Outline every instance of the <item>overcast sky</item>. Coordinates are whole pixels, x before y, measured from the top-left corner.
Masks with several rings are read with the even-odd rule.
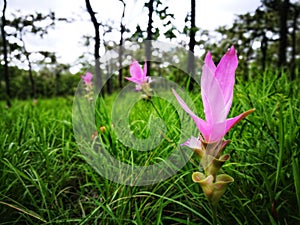
[[[23,14],[38,12],[42,12],[47,13],[51,10],[55,12],[58,17],[71,17],[75,19],[75,23],[57,23],[55,30],[50,30],[48,35],[44,39],[29,37],[27,38],[28,48],[31,51],[43,49],[56,52],[60,62],[72,64],[87,49],[81,46],[83,41],[82,36],[87,35],[93,35],[93,25],[89,21],[90,17],[86,10],[84,0],[8,0],[7,17],[13,12],[20,9]],[[233,24],[232,23],[236,15],[254,11],[260,4],[260,0],[196,0],[196,25],[202,29],[213,30],[220,26]],[[97,15],[99,21],[114,21],[118,29],[122,11],[122,3],[118,0],[90,0],[93,8]],[[125,0],[127,4],[125,15],[125,25],[133,31],[138,22],[142,28],[147,26],[147,10],[143,7],[144,1],[138,0]],[[175,15],[175,24],[180,31],[184,26],[184,19],[190,8],[190,0],[164,0],[163,3],[169,6],[169,12]],[[115,33],[117,41],[119,38],[119,34]],[[91,45],[90,49],[94,48]]]

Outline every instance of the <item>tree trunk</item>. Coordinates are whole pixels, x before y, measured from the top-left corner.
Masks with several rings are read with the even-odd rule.
[[[2,37],[3,48],[4,66],[4,78],[6,86],[6,93],[7,97],[6,98],[6,102],[8,107],[11,107],[11,103],[10,98],[11,100],[10,86],[9,77],[8,62],[7,43],[5,29],[6,21],[5,14],[7,5],[7,1],[5,0],[4,1],[2,17],[1,31]]]
[[[195,9],[196,5],[195,4],[195,0],[191,0],[191,24],[189,36],[190,40],[189,41],[189,47],[188,60],[187,71],[191,76],[195,75],[195,61],[194,52],[194,48],[196,44],[195,37],[196,32],[195,15]],[[189,87],[190,90],[193,89],[193,81],[191,80]]]
[[[24,54],[26,58],[28,66],[28,71],[29,79],[31,86],[31,91],[30,96],[32,99],[36,99],[36,91],[35,82],[33,76],[32,69],[32,65],[29,57],[30,53],[27,51],[25,42],[23,38],[22,31],[20,31],[20,39],[23,44],[23,48]]]
[[[30,54],[27,50],[25,42],[23,38],[23,32],[22,30],[24,27],[20,29],[20,40],[22,43],[23,53],[25,56],[27,62],[28,68],[28,72],[29,80],[31,87],[30,96],[32,99],[36,99],[36,91],[35,82],[33,76],[32,68],[32,64],[30,60]]]
[[[60,71],[56,71],[55,76],[55,95],[56,97],[60,96],[60,76],[61,72]]]
[[[297,22],[299,15],[299,10],[296,5],[295,7],[294,5],[293,25],[292,40],[292,54],[290,68],[290,76],[291,80],[294,80],[295,78],[295,74],[296,64],[295,60],[296,56],[296,40],[297,26]]]
[[[262,70],[265,71],[266,65],[267,53],[268,43],[268,39],[264,33],[263,36],[261,43],[261,47],[262,59],[261,64],[262,62]]]
[[[86,4],[86,7],[89,14],[94,27],[95,35],[94,39],[95,39],[94,51],[95,65],[95,77],[96,77],[95,81],[95,85],[96,93],[98,92],[98,89],[102,89],[103,92],[102,86],[103,86],[101,73],[100,66],[100,60],[99,62],[100,54],[100,30],[99,32],[100,23],[98,23],[95,13],[92,8],[89,0],[85,0]],[[104,92],[101,93],[104,94]]]
[[[31,82],[31,97],[32,99],[36,99],[36,91],[35,82],[33,76],[32,70],[32,66],[29,56],[29,55],[27,52],[25,53],[28,64],[29,70],[28,69],[30,84]]]
[[[124,40],[123,36],[125,32],[125,27],[123,23],[123,22],[125,15],[125,11],[126,5],[124,1],[123,0],[119,0],[122,2],[123,6],[123,10],[121,18],[120,27],[120,33],[119,50],[119,59],[118,57],[119,63],[119,88],[122,88],[123,86],[123,63],[122,65],[123,57],[123,40]]]
[[[279,49],[278,66],[285,66],[286,64],[286,58],[287,40],[287,32],[288,34],[287,25],[287,18],[289,6],[289,0],[284,0],[282,1],[284,2],[280,1],[279,9],[280,27],[280,34]]]
[[[106,80],[107,80],[106,82],[106,86],[107,94],[110,95],[112,94],[113,90],[113,79],[112,77],[108,77]],[[111,76],[110,75],[112,72],[112,70],[110,66],[106,64],[106,66],[107,76]]]
[[[147,40],[148,40],[145,45],[146,56],[147,64],[147,76],[150,76],[151,62],[152,47],[151,42],[153,38],[153,31],[152,33],[153,25],[153,18],[154,6],[154,0],[149,0],[148,5],[148,11],[149,9],[148,18],[147,35]]]

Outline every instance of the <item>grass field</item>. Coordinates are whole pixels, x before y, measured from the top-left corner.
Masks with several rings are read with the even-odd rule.
[[[195,157],[173,176],[156,184],[145,186],[128,186],[112,182],[99,175],[86,161],[76,142],[72,124],[72,98],[59,98],[55,99],[39,99],[37,105],[30,101],[13,101],[13,107],[7,110],[1,101],[0,145],[0,224],[207,224],[211,224],[211,210],[201,189],[191,178],[192,173],[199,170],[197,161]],[[231,154],[231,159],[223,167],[223,171],[235,179],[221,199],[217,213],[219,224],[226,225],[238,224],[242,225],[269,224],[300,224],[300,167],[299,163],[300,149],[300,88],[299,79],[292,82],[278,71],[277,73],[268,72],[257,75],[246,82],[238,81],[235,87],[235,95],[230,113],[231,117],[252,108],[256,108],[255,112],[239,123],[225,136],[232,141],[224,152]],[[97,105],[96,118],[97,127],[106,126],[106,130],[99,136],[111,153],[124,162],[138,162],[142,165],[154,163],[167,157],[179,143],[180,127],[177,115],[167,102],[154,98],[156,109],[142,100],[136,104],[129,118],[132,134],[146,139],[150,135],[144,124],[153,117],[161,117],[165,122],[167,131],[161,144],[151,153],[141,151],[137,152],[123,145],[115,135],[110,116],[110,109],[114,101],[115,95],[106,98]],[[199,94],[193,93],[190,97],[195,100],[199,116],[202,108]]]

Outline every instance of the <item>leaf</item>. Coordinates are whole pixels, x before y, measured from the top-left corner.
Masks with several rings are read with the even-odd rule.
[[[2,204],[17,210],[23,213],[33,217],[41,221],[46,223],[47,221],[41,217],[41,216],[34,212],[28,209],[23,206],[19,206],[8,203],[1,201],[0,200],[0,204]]]

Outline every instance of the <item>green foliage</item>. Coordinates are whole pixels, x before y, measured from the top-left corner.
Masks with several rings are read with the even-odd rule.
[[[267,71],[261,76],[256,76],[245,85],[236,85],[235,99],[239,99],[240,103],[235,106],[230,113],[234,114],[242,108],[257,108],[251,119],[247,119],[250,124],[240,123],[240,129],[236,129],[231,135],[232,145],[233,166],[240,168],[235,175],[237,184],[233,190],[235,192],[246,198],[244,202],[246,208],[250,207],[252,209],[255,205],[261,207],[262,212],[256,208],[254,212],[257,218],[257,223],[261,220],[261,224],[271,223],[268,218],[262,219],[264,215],[269,214],[280,224],[292,224],[299,220],[299,215],[298,210],[300,206],[297,202],[295,191],[298,185],[297,177],[300,171],[296,171],[297,167],[297,162],[292,162],[295,155],[299,156],[299,141],[300,115],[298,107],[299,103],[299,86],[296,82],[290,82],[288,78],[287,74],[280,74],[280,71]],[[248,189],[249,186],[253,188]]]
[[[200,187],[191,181],[191,174],[199,169],[193,159],[176,174],[170,178],[154,185],[142,187],[130,187],[114,183],[98,175],[84,160],[76,144],[73,134],[71,118],[72,99],[57,98],[46,100],[38,100],[37,105],[29,101],[13,101],[13,107],[9,109],[4,108],[4,102],[0,102],[0,111],[2,118],[0,125],[0,224],[206,224],[211,224],[211,211]],[[235,182],[229,186],[228,190],[222,198],[217,212],[218,224],[298,224],[300,220],[299,173],[299,130],[300,126],[299,95],[299,77],[293,82],[289,81],[287,74],[278,71],[252,75],[252,71],[248,82],[239,79],[235,88],[235,95],[231,112],[231,117],[255,106],[256,111],[236,126],[225,138],[233,140],[225,151],[231,155],[231,162],[224,165],[223,171],[235,178]],[[144,111],[145,102],[138,102],[130,115],[130,121],[133,132],[141,136],[147,135],[147,130],[143,133],[143,123],[150,119],[150,114],[157,116],[161,113],[169,128],[168,137],[159,149],[167,153],[173,149],[170,141],[176,141],[177,118],[172,109],[167,107],[166,102],[155,99],[156,111],[148,105],[149,109]],[[107,130],[98,136],[112,143],[118,143],[110,119],[110,109],[115,99],[115,94],[99,101],[102,105],[97,112],[97,126],[106,126]],[[112,145],[111,152],[126,160],[131,160],[125,157],[130,151],[120,144]],[[140,152],[134,154],[142,160],[149,153]],[[193,96],[200,109],[199,93]]]
[[[282,16],[281,8],[284,1],[280,0],[263,0],[261,6],[257,8],[254,12],[250,12],[236,16],[234,23],[232,25],[219,27],[216,31],[223,36],[219,43],[214,39],[205,44],[205,48],[212,51],[216,54],[233,45],[236,47],[239,57],[239,66],[244,72],[244,79],[248,79],[248,68],[254,65],[262,71],[268,68],[272,67],[276,69],[278,65],[283,66],[290,69],[291,74],[294,74],[297,70],[294,66],[299,64],[299,58],[300,52],[298,44],[300,35],[299,30],[300,29],[299,24],[300,16],[299,18],[300,5],[297,3],[290,3],[287,9],[287,15],[286,22],[289,29],[282,33],[280,17]],[[281,46],[281,40],[285,38],[285,34],[287,39],[286,46]],[[282,54],[286,56],[286,62],[282,62],[281,55]],[[293,80],[293,75],[291,77]]]
[[[45,68],[37,72],[33,72],[33,76],[35,81],[36,89],[36,96],[39,98],[51,97],[56,96],[70,96],[74,95],[74,93],[80,80],[80,74],[73,75],[68,72],[61,73],[60,71],[53,71],[50,69]],[[28,71],[19,69],[16,67],[9,67],[10,83],[11,92],[12,98],[23,99],[30,98],[31,89],[30,82],[28,76]],[[3,78],[4,77],[0,77],[0,100],[5,100],[5,86]],[[3,73],[3,66],[0,65],[0,73]],[[59,77],[56,76],[59,75]]]
[[[7,34],[9,56],[11,64],[16,63],[17,58],[19,64],[24,64],[28,66],[31,62],[29,62],[30,55],[35,54],[39,54],[40,58],[41,58],[41,62],[44,62],[49,59],[52,63],[56,62],[56,57],[53,52],[43,51],[29,52],[26,48],[26,43],[24,37],[29,33],[34,35],[38,35],[42,38],[48,33],[49,29],[54,27],[56,21],[57,19],[54,12],[49,12],[49,14],[44,14],[36,12],[35,14],[30,14],[24,15],[19,11],[13,14],[12,12],[13,19],[7,21],[6,27],[9,31]],[[42,27],[39,23],[43,24]],[[17,43],[15,39],[18,39]]]
[[[152,22],[151,26],[153,26],[153,20],[160,20],[162,25],[163,25],[163,28],[153,27],[153,30],[151,30],[152,34],[152,40],[158,40],[161,34],[165,34],[163,35],[170,40],[177,37],[178,30],[177,29],[175,25],[174,27],[174,14],[169,12],[169,8],[168,6],[164,6],[162,1],[158,0],[153,0],[152,5],[153,6],[150,5],[151,1],[144,3],[144,7],[151,9],[149,7],[153,7],[153,15]],[[140,24],[138,24],[135,31],[132,35],[131,40],[141,41],[145,39],[146,39],[146,30],[143,30]]]

